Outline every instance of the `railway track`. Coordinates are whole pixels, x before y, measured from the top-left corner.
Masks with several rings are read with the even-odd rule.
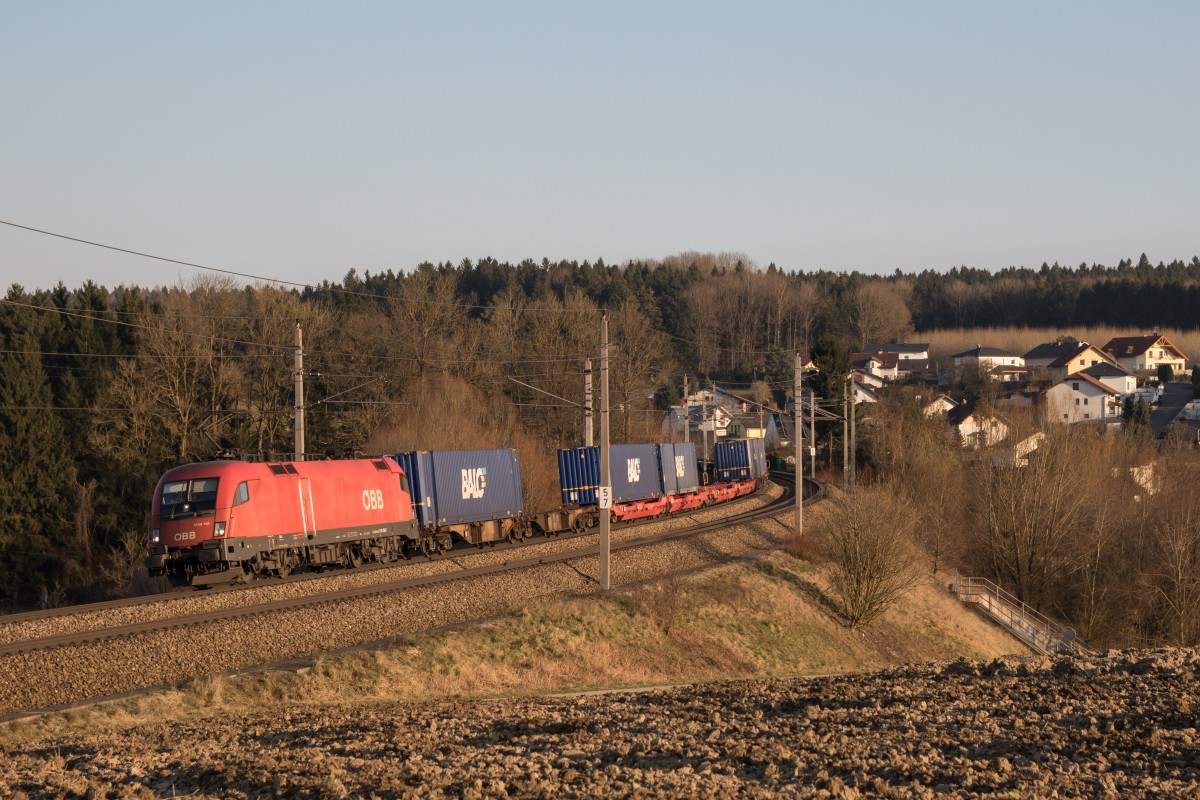
[[[408,577],[369,586],[320,593],[129,623],[88,628],[61,634],[0,643],[0,656],[104,640],[213,622],[234,620],[265,613],[330,604],[508,571],[570,561],[597,555],[597,545],[555,554],[522,558],[417,577]],[[760,508],[675,530],[611,543],[613,553],[698,534],[779,514],[794,504],[794,478],[789,472],[772,473],[772,479],[784,487],[784,494]],[[154,595],[146,597],[75,607],[75,611],[34,612],[2,618],[5,624],[90,614],[100,611],[145,605],[195,597],[195,592],[179,592],[180,597]],[[523,543],[503,543],[483,551],[473,547],[452,551],[435,560],[453,560],[479,553],[521,549],[529,545],[595,536],[591,530]],[[258,582],[226,591],[243,591],[265,585],[289,585],[313,582],[329,576],[317,574],[299,580]],[[821,490],[820,484],[805,478],[807,501],[815,499]],[[625,531],[647,524],[639,523],[620,528]],[[395,567],[394,563],[375,568]]]
[[[598,545],[590,542],[586,547],[568,547],[556,552],[521,556],[532,548],[515,548],[505,554],[500,547],[466,551],[485,555],[491,563],[471,567],[461,553],[451,553],[450,563],[424,562],[441,571],[417,576],[409,575],[371,585],[267,601],[113,625],[97,625],[65,633],[0,643],[0,673],[9,681],[31,680],[36,674],[52,675],[58,689],[10,692],[9,702],[0,702],[0,716],[35,708],[58,708],[163,686],[161,679],[139,680],[136,675],[154,672],[125,663],[130,652],[158,662],[177,658],[195,643],[196,660],[209,664],[198,671],[186,670],[175,680],[263,663],[285,663],[301,654],[344,645],[309,642],[292,651],[293,657],[244,654],[239,663],[205,661],[203,642],[220,641],[227,631],[284,626],[297,630],[301,618],[353,619],[357,609],[384,607],[413,608],[409,593],[437,592],[458,598],[473,594],[443,587],[454,582],[495,576],[492,581],[538,583],[542,578],[517,577],[537,574],[527,571],[541,566],[566,563],[571,573],[595,586],[593,577],[571,563],[597,556]],[[772,478],[784,489],[780,496],[764,505],[695,524],[633,537],[637,526],[622,527],[611,549],[616,554],[748,523],[785,512],[795,504],[791,473],[774,474]],[[103,679],[84,686],[73,676],[80,661],[92,665],[87,672],[102,672],[135,677]],[[820,486],[806,481],[806,503],[819,496]],[[368,635],[361,642],[398,635],[381,633],[381,637]],[[558,542],[553,538],[542,541],[554,547]],[[313,588],[323,585],[318,582],[305,584]],[[345,571],[338,575],[354,575],[356,571]],[[595,538],[594,530],[582,534]],[[42,671],[25,675],[30,668]],[[321,607],[342,606],[331,611]],[[23,703],[19,697],[30,693]]]

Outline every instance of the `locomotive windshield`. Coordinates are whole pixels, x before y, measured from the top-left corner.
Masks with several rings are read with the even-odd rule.
[[[163,486],[160,510],[160,515],[171,519],[214,514],[216,507],[218,478],[200,478],[190,480],[169,482]]]

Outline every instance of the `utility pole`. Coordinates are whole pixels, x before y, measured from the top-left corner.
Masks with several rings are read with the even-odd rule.
[[[815,467],[816,461],[815,409],[816,399],[814,391],[810,389],[809,394],[810,429],[809,444],[810,466],[810,476],[815,480],[816,471]]]
[[[795,354],[795,369],[793,394],[794,398],[794,433],[796,493],[795,522],[795,528],[797,535],[803,535],[803,466],[802,445],[803,413],[801,400],[802,394],[802,366],[800,353]]]
[[[608,326],[606,312],[602,312],[601,325],[601,352],[600,371],[601,375],[600,420],[600,494],[607,494],[609,504],[599,504],[600,529],[599,578],[600,588],[606,591],[611,588],[610,567],[611,543],[610,511],[612,496],[610,454],[609,405]]]
[[[294,454],[294,461],[304,461],[305,445],[304,390],[303,381],[303,357],[302,330],[299,321],[297,321],[295,331],[295,347],[294,370],[295,391]]]
[[[594,445],[593,434],[593,400],[592,377],[592,360],[589,358],[585,360],[585,385],[584,389],[585,411],[585,446],[590,447]]]
[[[690,407],[688,401],[688,376],[684,374],[683,385],[683,394],[682,405],[684,421],[684,442],[690,442],[690,416],[689,411]]]
[[[842,403],[843,439],[843,490],[848,492],[849,468],[849,414],[847,404],[847,395],[844,394]]]
[[[850,415],[850,460],[849,481],[851,494],[856,491],[856,403],[855,401],[856,389],[852,376],[851,375]]]

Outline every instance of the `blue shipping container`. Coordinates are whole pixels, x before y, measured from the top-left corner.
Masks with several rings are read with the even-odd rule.
[[[660,497],[663,493],[663,482],[659,463],[658,446],[651,444],[624,444],[610,446],[610,470],[613,489],[614,502],[630,502]]]
[[[717,481],[721,483],[754,479],[767,475],[767,467],[764,441],[760,439],[736,439],[718,443],[714,449]]]
[[[583,448],[559,449],[558,456],[562,501],[563,505],[577,505],[581,506],[597,504],[597,487],[599,483],[599,450],[596,446]]]
[[[663,494],[663,483],[659,460],[658,445],[625,444],[610,446],[610,474],[614,502],[630,502],[658,497]],[[563,503],[569,505],[593,505],[597,503],[596,488],[600,483],[599,447],[562,449],[558,452]]]
[[[523,498],[517,450],[509,449],[481,450],[423,451],[398,454],[394,457],[408,476],[412,492],[414,511],[421,526],[460,524],[495,519],[516,517],[523,513]]]
[[[679,443],[675,444],[659,444],[660,469],[662,473],[664,493],[669,495],[676,494],[685,494],[696,490],[699,486],[697,462],[694,445],[690,443]]]

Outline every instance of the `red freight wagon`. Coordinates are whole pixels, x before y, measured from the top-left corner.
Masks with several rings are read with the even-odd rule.
[[[168,575],[175,584],[205,585],[233,580],[249,573],[285,575],[297,566],[356,565],[362,561],[395,560],[418,538],[406,475],[392,459],[378,458],[352,460],[264,463],[217,461],[182,466],[168,471],[158,482],[153,500],[149,555],[146,562],[151,575]]]

